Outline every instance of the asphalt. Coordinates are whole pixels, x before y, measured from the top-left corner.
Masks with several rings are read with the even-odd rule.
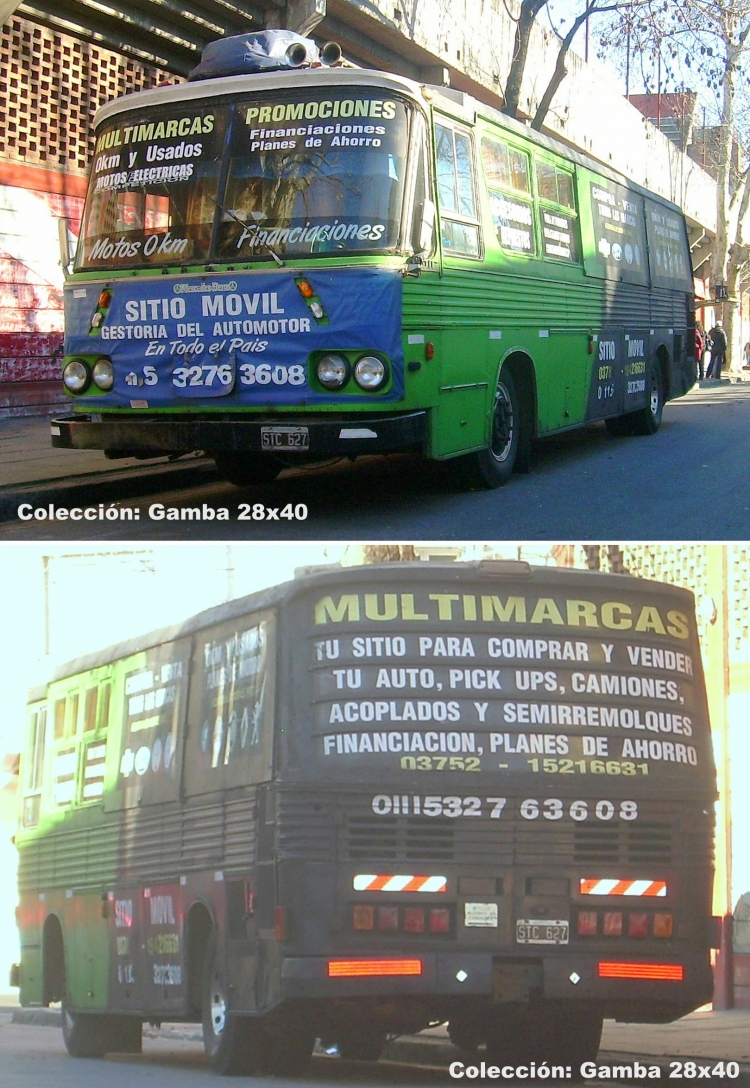
[[[0,522],[17,519],[19,506],[26,502],[37,508],[52,503],[58,506],[93,506],[142,497],[164,491],[209,484],[219,479],[213,460],[199,453],[191,454],[172,460],[166,457],[141,461],[134,458],[108,460],[101,451],[85,451],[58,449],[50,445],[50,416],[0,418]],[[750,378],[750,374],[700,382],[688,397],[705,389],[729,391],[736,382]]]
[[[674,1079],[674,1067],[669,1063],[694,1061],[711,1067],[710,1081],[723,1080],[740,1088],[750,1087],[750,1009],[697,1011],[671,1024],[633,1024],[605,1021],[597,1065],[632,1064],[636,1059],[643,1065],[660,1067],[664,1078]],[[445,1027],[441,1026],[412,1036],[402,1036],[390,1041],[382,1057],[390,1061],[446,1068],[455,1060],[470,1064],[477,1059],[450,1045]],[[60,1027],[60,1012],[53,1009],[22,1009],[9,997],[0,997],[0,1016],[10,1017],[13,1023],[55,1027]],[[200,1026],[191,1024],[164,1024],[160,1029],[144,1028],[146,1035],[201,1041]],[[719,1063],[737,1063],[737,1068],[719,1074],[715,1071]],[[677,1083],[685,1082],[678,1077]]]

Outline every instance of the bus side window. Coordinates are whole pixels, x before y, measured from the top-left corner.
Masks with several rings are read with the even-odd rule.
[[[22,818],[23,828],[35,827],[39,823],[41,793],[43,781],[47,726],[47,706],[42,706],[31,715],[27,746],[28,761],[25,772]]]
[[[529,163],[527,154],[495,139],[485,138],[482,142],[482,155],[492,216],[498,242],[504,250],[517,254],[536,256],[536,237],[534,225],[534,212],[529,173]]]
[[[541,232],[542,254],[545,258],[579,264],[581,258],[580,225],[575,210],[572,174],[551,163],[537,159],[535,166]]]
[[[479,230],[475,193],[472,143],[469,134],[436,123],[435,130],[438,196],[441,212],[441,231],[444,250],[450,254],[474,257],[480,257]]]
[[[81,803],[99,800],[103,796],[106,756],[107,736],[111,683],[107,681],[86,690],[84,700],[84,720],[83,725],[84,739],[82,776],[79,797]],[[97,734],[92,739],[90,734]]]

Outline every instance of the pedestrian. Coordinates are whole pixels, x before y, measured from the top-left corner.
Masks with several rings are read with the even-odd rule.
[[[724,364],[727,346],[727,341],[726,334],[722,326],[722,322],[717,320],[713,328],[709,331],[708,338],[710,349],[710,360],[707,372],[706,377],[720,379],[722,370]]]
[[[750,341],[744,345],[743,352],[743,363],[742,370],[750,370]]]
[[[695,354],[698,380],[704,380],[704,356],[706,344],[706,337],[705,332],[700,322],[696,322],[695,331]]]

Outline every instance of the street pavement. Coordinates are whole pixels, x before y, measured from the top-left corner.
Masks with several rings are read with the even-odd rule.
[[[107,460],[102,451],[78,451],[53,448],[50,443],[50,417],[0,418],[0,521],[13,519],[20,503],[29,502],[36,506],[53,503],[59,506],[106,503],[217,482],[218,476],[213,461],[198,453],[172,460],[166,457],[141,462],[134,458]],[[696,385],[688,397],[699,395],[702,389],[729,395],[739,378],[705,381]]]
[[[671,1024],[628,1024],[605,1020],[598,1064],[614,1064],[637,1058],[643,1063],[660,1065],[668,1068],[669,1061],[737,1062],[743,1083],[750,1072],[750,1009],[697,1011]],[[384,1057],[391,1061],[443,1067],[458,1059],[468,1062],[467,1055],[450,1045],[445,1027],[441,1026],[412,1036],[402,1036],[388,1044]],[[0,996],[0,1015],[11,1016],[14,1023],[59,1027],[60,1013],[52,1009],[21,1009],[15,1002],[15,998]],[[159,1029],[144,1028],[147,1034],[201,1040],[200,1025],[166,1024]]]

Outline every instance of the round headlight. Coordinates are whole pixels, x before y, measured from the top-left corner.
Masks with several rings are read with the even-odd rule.
[[[93,381],[98,388],[103,391],[107,391],[112,388],[114,381],[114,376],[112,362],[108,357],[103,356],[98,359],[94,365],[92,373]]]
[[[317,374],[319,382],[327,389],[339,389],[346,383],[349,377],[349,366],[347,360],[340,355],[327,354],[320,359],[317,366]]]
[[[374,391],[382,387],[387,378],[387,369],[385,363],[379,358],[367,355],[360,358],[354,366],[354,376],[357,383],[364,389],[368,391]]]
[[[64,367],[63,374],[63,381],[66,388],[73,393],[81,393],[89,383],[89,374],[88,369],[82,360],[78,359],[73,359]]]

